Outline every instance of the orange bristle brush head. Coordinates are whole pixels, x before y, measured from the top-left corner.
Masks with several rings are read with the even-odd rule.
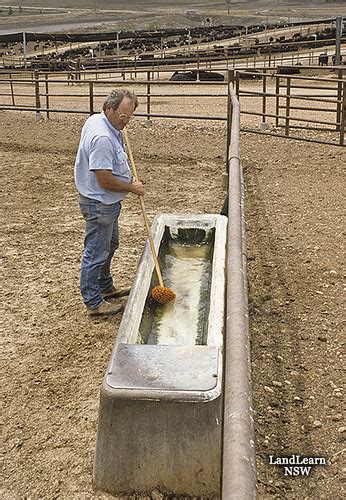
[[[175,292],[169,288],[164,287],[160,286],[157,286],[152,289],[151,294],[151,298],[155,301],[161,304],[164,304],[174,299],[176,296]]]

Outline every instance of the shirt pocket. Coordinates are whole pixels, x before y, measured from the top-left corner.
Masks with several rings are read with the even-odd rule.
[[[117,177],[121,177],[128,180],[131,179],[131,173],[128,164],[128,156],[125,151],[118,147],[117,146],[115,153],[113,161],[113,174],[117,176]]]

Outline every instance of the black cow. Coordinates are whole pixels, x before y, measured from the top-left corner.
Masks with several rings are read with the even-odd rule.
[[[245,80],[258,79],[262,79],[262,75],[260,74],[259,70],[253,69],[245,69],[240,72],[239,73],[239,78]]]
[[[319,55],[319,66],[329,65],[328,64],[328,55],[323,53]]]
[[[296,64],[298,65],[290,66],[284,66],[278,67],[277,72],[279,74],[285,74],[283,75],[292,74],[300,74],[300,70],[299,66],[301,66],[301,64]]]
[[[200,71],[199,73],[199,77],[200,81],[224,81],[224,75],[221,74],[216,72],[206,71]]]
[[[336,62],[336,55],[335,53],[332,57],[332,62],[334,66]],[[342,64],[342,57],[340,54],[339,58],[340,56],[340,64]]]
[[[198,72],[196,69],[191,71],[180,72],[178,71],[174,72],[170,79],[172,81],[197,81],[198,74],[200,81],[224,81],[224,76],[220,73],[202,70]]]
[[[177,71],[173,73],[173,74],[170,78],[171,81],[196,81],[196,77],[197,76],[193,75],[192,71],[182,72]]]

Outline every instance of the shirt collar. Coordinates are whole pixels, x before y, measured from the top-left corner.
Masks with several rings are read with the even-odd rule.
[[[122,139],[122,135],[121,131],[114,127],[110,122],[103,111],[101,113],[102,120],[103,119],[107,126],[116,137],[121,140]]]

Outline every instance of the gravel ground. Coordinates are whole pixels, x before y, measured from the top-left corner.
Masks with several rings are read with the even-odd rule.
[[[86,117],[59,114],[35,123],[32,113],[1,112],[3,131],[0,146],[4,192],[3,214],[4,252],[4,336],[5,367],[3,389],[5,405],[4,458],[1,498],[112,498],[92,488],[92,464],[95,445],[99,386],[103,377],[121,317],[93,321],[87,317],[78,290],[79,270],[83,239],[83,222],[78,210],[73,179],[73,165],[81,127]],[[250,319],[259,491],[259,498],[342,498],[342,453],[345,431],[341,409],[341,250],[342,168],[345,157],[343,148],[243,133],[241,139],[241,158],[245,174]],[[152,127],[145,127],[143,119],[138,119],[129,129],[134,155],[142,178],[147,187],[146,201],[150,220],[158,212],[190,212],[213,213],[220,211],[225,194],[220,185],[225,163],[226,128],[223,122],[155,120]],[[145,241],[145,232],[137,199],[130,195],[124,204],[121,220],[121,246],[112,265],[119,286],[131,285]],[[285,478],[279,468],[268,465],[268,455],[292,454],[328,457],[329,465],[316,467],[310,477],[302,479]],[[210,103],[203,112],[215,111]]]

